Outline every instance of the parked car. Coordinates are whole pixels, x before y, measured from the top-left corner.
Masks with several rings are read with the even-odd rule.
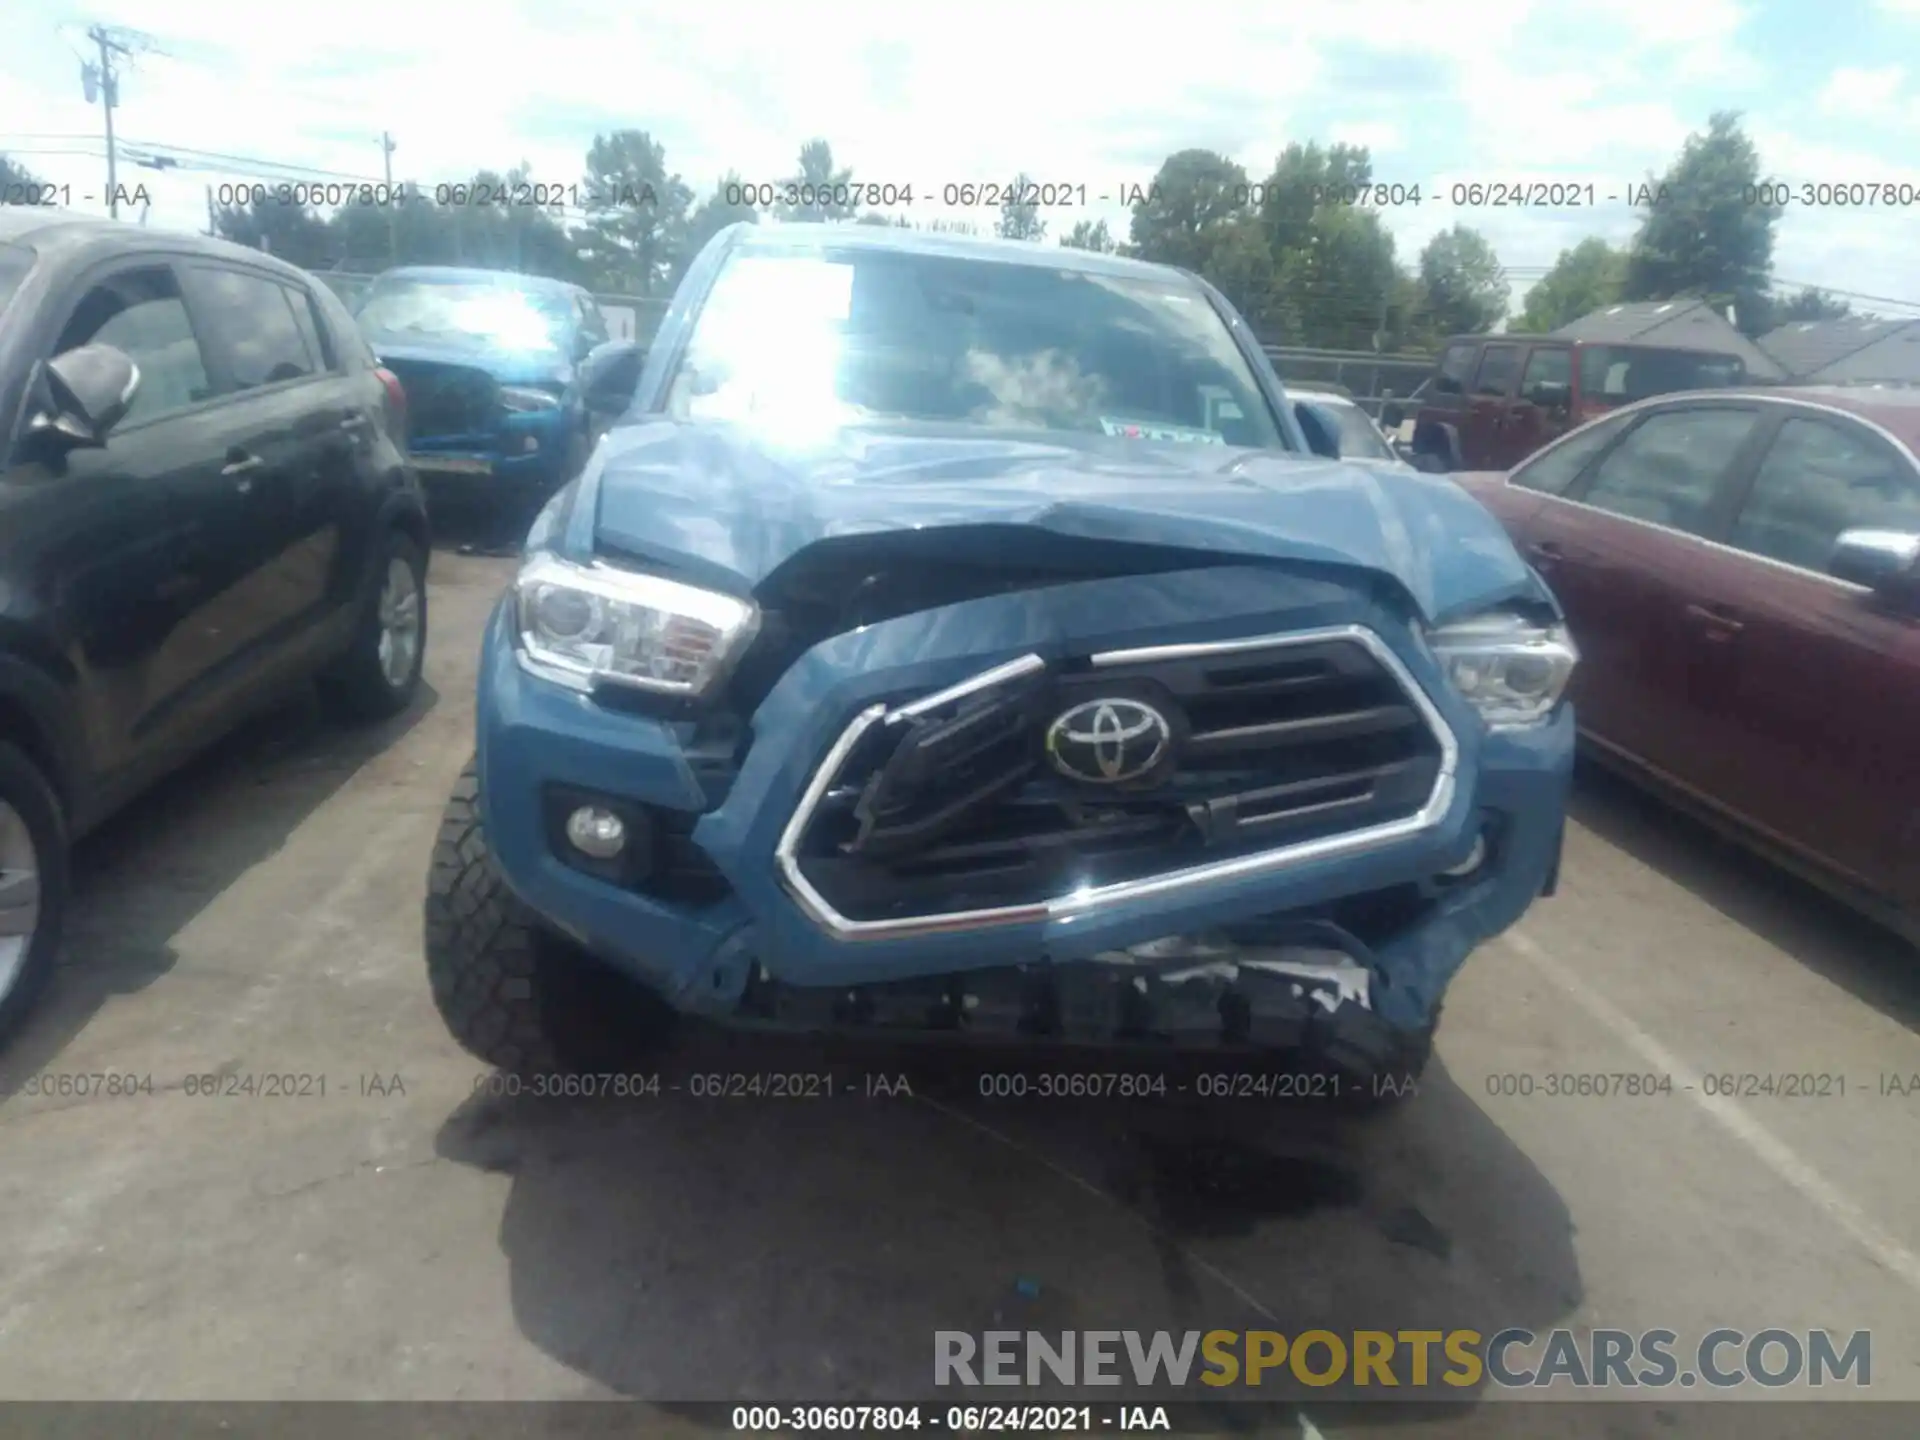
[[[1323,411],[1326,425],[1338,438],[1339,458],[1352,462],[1401,470],[1413,468],[1395,443],[1349,393],[1339,390],[1294,384],[1285,388],[1298,413],[1303,406]]]
[[[1629,407],[1566,436],[1508,474],[1455,477],[1488,506],[1559,595],[1584,658],[1574,685],[1582,734],[1598,755],[1730,825],[1750,841],[1913,934],[1920,911],[1920,772],[1912,746],[1920,721],[1920,391],[1773,388],[1665,396]]]
[[[425,899],[426,963],[440,1013],[466,1049],[517,1071],[600,1064],[606,976],[638,982],[639,1014],[696,1013],[743,1025],[1142,1043],[1177,1052],[1301,1048],[1347,1093],[1418,1072],[1448,983],[1469,952],[1553,888],[1572,758],[1573,719],[1559,699],[1575,660],[1550,595],[1485,511],[1449,480],[1319,459],[1249,328],[1209,284],[1179,271],[1113,256],[873,227],[741,225],[703,248],[672,303],[628,415],[536,522],[518,578],[486,628],[478,700],[478,753],[447,806]]]
[[[1432,471],[1508,469],[1568,430],[1619,407],[1665,393],[1739,385],[1746,379],[1745,363],[1737,356],[1707,351],[1524,335],[1476,335],[1451,338],[1442,348],[1434,373],[1417,389],[1411,445],[1415,464]]]
[[[425,647],[428,534],[424,503],[401,450],[404,400],[397,379],[376,363],[339,300],[291,266],[237,245],[38,209],[0,209],[0,414],[9,417],[0,459],[0,1038],[19,1023],[52,969],[68,899],[68,843],[250,714],[318,675],[336,707],[355,718],[394,715],[414,697]]]
[[[593,426],[577,382],[577,366],[610,337],[597,301],[580,286],[512,272],[425,266],[396,268],[379,276],[362,296],[355,312],[363,332],[383,364],[399,376],[407,394],[411,460],[429,485],[481,492],[527,520],[551,491],[578,471],[590,446]]]

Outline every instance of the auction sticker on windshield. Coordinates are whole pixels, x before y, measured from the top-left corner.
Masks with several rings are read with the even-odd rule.
[[[1199,444],[1225,445],[1222,435],[1203,429],[1168,425],[1156,422],[1101,416],[1100,421],[1103,430],[1108,437]]]

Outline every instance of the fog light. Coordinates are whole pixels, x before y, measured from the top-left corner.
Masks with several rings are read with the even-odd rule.
[[[620,817],[611,811],[597,806],[582,806],[569,813],[565,826],[567,840],[584,855],[597,860],[611,860],[621,853],[626,843],[626,827]]]
[[[1448,868],[1440,872],[1445,878],[1456,879],[1470,875],[1480,867],[1484,861],[1486,853],[1486,844],[1484,834],[1476,836],[1472,849],[1466,858],[1456,866]]]

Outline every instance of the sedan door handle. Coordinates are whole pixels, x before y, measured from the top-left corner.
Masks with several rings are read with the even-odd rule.
[[[1550,541],[1537,541],[1529,544],[1527,548],[1528,554],[1537,561],[1557,561],[1565,558],[1564,551],[1558,543]]]
[[[1732,614],[1722,609],[1697,603],[1689,603],[1684,608],[1685,615],[1702,629],[1709,640],[1719,641],[1728,639],[1744,630],[1744,622]]]
[[[348,416],[339,422],[339,429],[350,432],[357,432],[366,428],[369,422],[365,416],[356,414]]]
[[[228,462],[223,467],[221,475],[231,477],[246,475],[260,470],[266,464],[262,458],[254,454],[242,452],[230,455]]]

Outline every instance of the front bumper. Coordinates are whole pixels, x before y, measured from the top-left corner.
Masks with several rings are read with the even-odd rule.
[[[993,597],[884,622],[819,643],[790,667],[750,719],[742,754],[690,721],[657,720],[607,706],[529,673],[520,665],[505,604],[488,625],[479,690],[478,759],[488,841],[509,884],[547,923],[656,989],[678,1009],[720,1016],[773,1013],[804,1020],[834,1007],[761,1003],[766,994],[822,998],[920,980],[1046,972],[1120,974],[1107,961],[1172,936],[1232,934],[1283,945],[1344,950],[1370,973],[1369,1008],[1391,1026],[1414,1030],[1430,1022],[1454,973],[1475,946],[1513,923],[1556,875],[1574,742],[1570,711],[1531,732],[1490,733],[1450,690],[1407,625],[1356,591],[1251,567],[1091,581],[1046,592]],[[1207,874],[959,924],[850,933],[824,917],[782,866],[783,843],[827,756],[859,715],[875,706],[900,706],[1030,654],[1046,662],[1105,651],[1347,627],[1373,635],[1449,740],[1450,774],[1417,819],[1358,846],[1306,848],[1273,864],[1215,866]],[[647,893],[565,862],[551,817],[554,794],[608,796],[674,822],[667,827],[725,879],[708,894]],[[1332,924],[1328,914],[1365,912],[1369,897],[1417,893],[1423,898],[1392,925]],[[1480,850],[1485,861],[1464,879],[1436,882]],[[1165,964],[1127,978],[1156,981]]]
[[[572,435],[578,427],[578,417],[563,407],[552,411],[502,412],[492,430],[477,433],[415,436],[410,439],[408,459],[425,481],[450,487],[515,488],[555,484],[565,479]]]

